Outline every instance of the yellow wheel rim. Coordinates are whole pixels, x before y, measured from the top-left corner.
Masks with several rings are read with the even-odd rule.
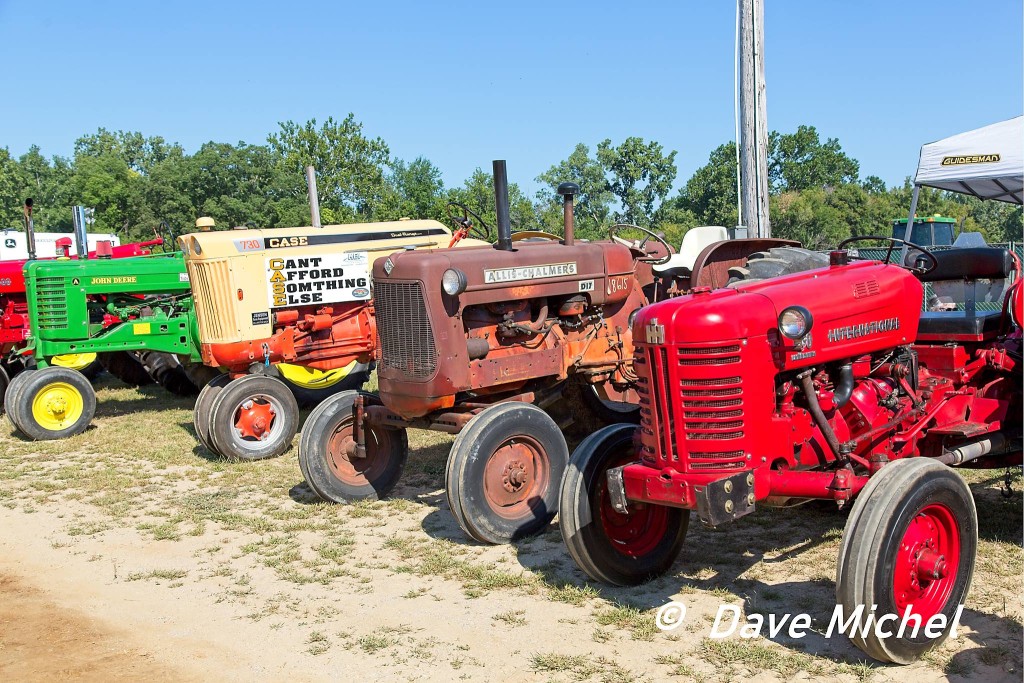
[[[282,378],[289,383],[307,389],[321,389],[330,387],[346,378],[358,363],[354,361],[345,367],[326,371],[303,366],[287,364],[278,364],[277,368]]]
[[[35,422],[45,429],[51,431],[60,431],[73,425],[80,419],[84,411],[84,400],[78,389],[70,384],[63,382],[56,382],[42,387],[33,398],[32,405],[32,414]]]
[[[85,368],[97,360],[97,353],[82,353],[80,354],[67,354],[54,356],[50,360],[50,364],[79,371]]]

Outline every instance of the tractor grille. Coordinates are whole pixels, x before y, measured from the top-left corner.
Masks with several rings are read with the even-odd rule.
[[[724,471],[744,468],[746,455],[739,442],[746,437],[745,404],[742,379],[736,368],[745,350],[740,340],[710,346],[656,346],[638,345],[634,364],[639,378],[638,387],[641,409],[641,440],[646,458],[656,460],[660,466],[671,466],[682,471]]]
[[[68,326],[67,297],[64,277],[41,277],[36,280],[37,314],[38,325],[41,330],[65,330]]]
[[[189,261],[188,266],[196,313],[199,325],[201,341],[205,343],[219,343],[236,341],[238,336],[237,314],[232,289],[229,261],[225,260]]]
[[[378,281],[374,285],[374,296],[376,311],[378,342],[383,368],[393,369],[412,379],[423,380],[431,378],[437,370],[437,353],[434,337],[424,299],[421,284],[417,282]]]

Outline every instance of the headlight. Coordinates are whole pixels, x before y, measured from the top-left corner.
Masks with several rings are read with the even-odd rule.
[[[192,252],[197,255],[202,255],[202,250],[199,241],[194,236],[191,239]]]
[[[460,294],[467,288],[467,279],[464,273],[457,269],[448,269],[443,273],[442,280],[442,288],[447,295],[454,296]]]
[[[805,308],[801,306],[791,306],[783,310],[778,319],[778,326],[781,333],[791,339],[800,339],[810,332],[813,323],[813,319],[810,312]]]

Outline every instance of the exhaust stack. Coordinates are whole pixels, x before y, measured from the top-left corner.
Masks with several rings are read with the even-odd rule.
[[[312,165],[308,165],[305,170],[308,192],[308,196],[311,214],[311,223],[313,227],[318,228],[322,227],[315,173],[315,169]]]
[[[574,196],[579,193],[579,185],[569,182],[562,182],[557,189],[557,193],[563,197],[563,213],[564,233],[563,244],[571,247],[574,243]]]
[[[88,259],[88,249],[86,219],[86,210],[84,206],[77,205],[72,208],[73,216],[73,225],[77,255],[80,260]]]
[[[27,198],[24,203],[24,221],[26,236],[28,255],[29,260],[36,260],[36,246],[34,229],[33,208],[33,198]]]
[[[513,250],[511,235],[507,173],[505,160],[494,160],[492,164],[496,205],[497,227],[497,241],[494,248],[501,250],[509,251]]]

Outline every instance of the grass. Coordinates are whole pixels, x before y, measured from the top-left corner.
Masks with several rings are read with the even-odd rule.
[[[328,661],[343,649],[397,663],[410,660],[449,665],[462,676],[484,656],[468,633],[469,651],[434,638],[425,622],[428,638],[414,639],[395,626],[381,628],[345,618],[341,595],[357,600],[399,600],[408,615],[481,613],[495,634],[526,634],[551,625],[567,635],[557,653],[552,643],[539,643],[516,656],[539,675],[556,680],[630,681],[672,677],[693,681],[747,678],[764,671],[778,678],[877,677],[878,670],[843,641],[799,647],[769,641],[705,640],[715,606],[723,602],[742,605],[747,613],[806,611],[826,623],[834,601],[835,560],[847,514],[825,505],[790,510],[764,509],[722,529],[706,529],[693,522],[681,557],[670,576],[630,589],[609,588],[587,581],[565,554],[557,528],[511,547],[487,547],[466,542],[443,503],[444,468],[452,436],[414,430],[408,434],[412,451],[401,487],[393,499],[342,506],[319,502],[303,484],[294,449],[280,459],[237,464],[214,458],[197,445],[190,428],[192,400],[170,397],[157,388],[128,389],[108,380],[100,385],[98,416],[92,429],[66,441],[33,443],[19,440],[5,420],[0,426],[0,505],[23,512],[46,511],[63,516],[61,534],[49,540],[51,547],[72,554],[80,544],[112,534],[133,534],[167,552],[180,548],[181,564],[129,573],[124,580],[175,586],[199,583],[217,600],[238,605],[242,617],[271,629],[300,628],[306,655]],[[967,622],[996,638],[979,648],[966,638],[934,652],[920,666],[929,676],[980,675],[992,669],[1021,672],[1022,607],[1019,592],[1024,559],[1021,543],[1022,495],[1006,499],[999,494],[1002,472],[962,471],[974,490],[979,512],[980,549],[968,607],[975,615]],[[674,596],[693,607],[683,627],[662,635],[654,623],[655,610]],[[122,567],[148,566],[137,561],[120,563]],[[341,623],[352,632],[335,636]]]

